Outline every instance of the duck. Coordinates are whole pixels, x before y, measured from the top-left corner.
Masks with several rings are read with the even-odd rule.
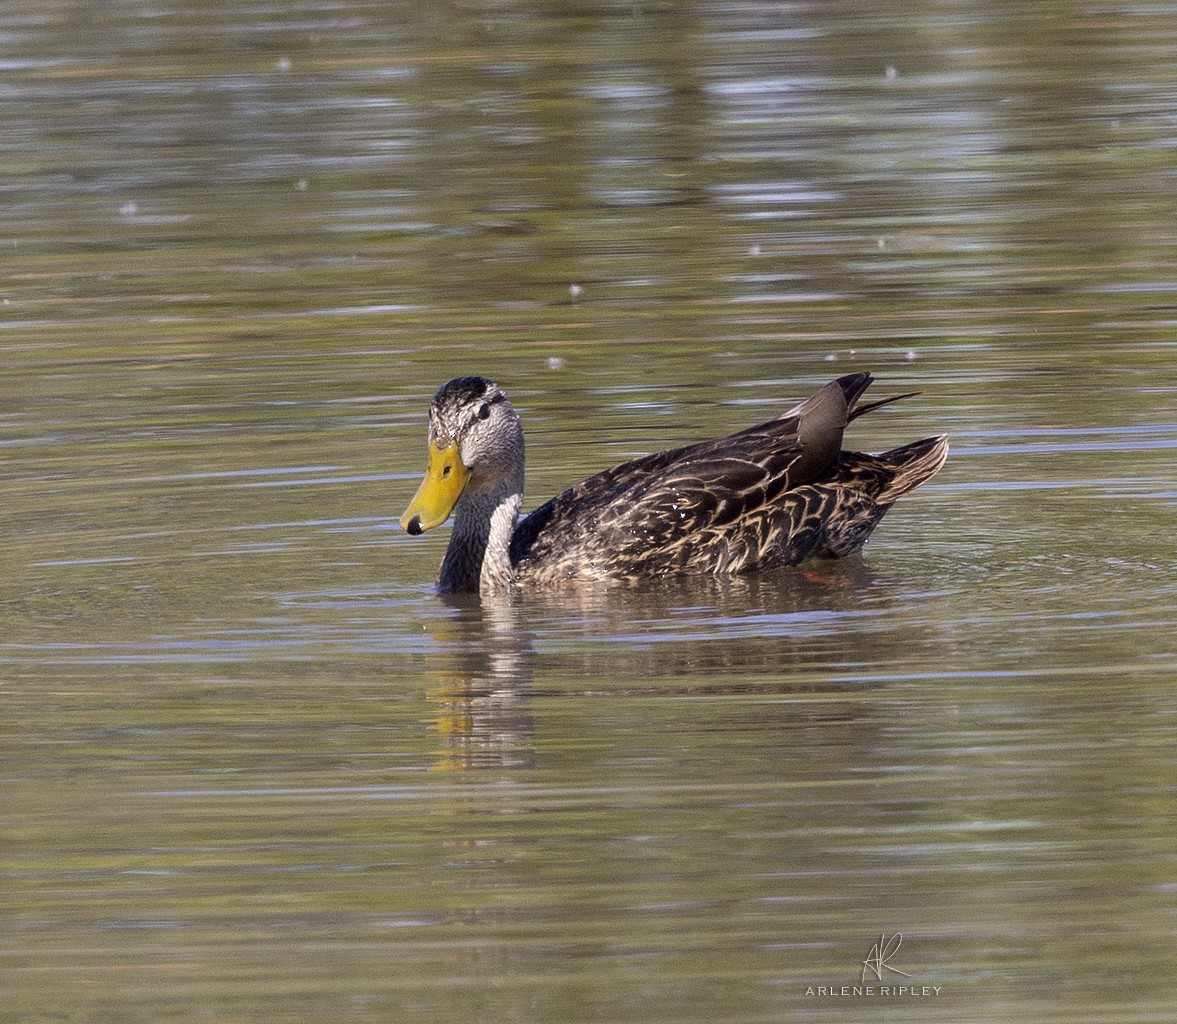
[[[640,581],[683,575],[729,575],[795,566],[814,558],[839,558],[858,553],[894,501],[933,478],[948,458],[948,438],[942,434],[873,455],[842,449],[844,428],[861,415],[917,393],[858,403],[874,379],[867,371],[838,377],[803,401],[770,420],[729,435],[629,460],[577,483],[521,518],[525,475],[525,447],[521,418],[497,384],[482,376],[460,376],[442,385],[430,403],[426,474],[399,523],[406,533],[417,536],[453,518],[452,531],[437,578],[438,592],[483,594],[569,586],[594,581]]]

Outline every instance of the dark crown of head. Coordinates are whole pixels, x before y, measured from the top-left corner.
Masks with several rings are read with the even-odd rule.
[[[451,404],[464,405],[484,397],[494,388],[493,383],[486,378],[477,376],[464,376],[450,380],[439,389],[434,400],[435,404]]]

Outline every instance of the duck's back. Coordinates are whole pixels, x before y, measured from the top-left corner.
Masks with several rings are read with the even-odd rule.
[[[842,434],[854,404],[871,380],[868,374],[854,374],[837,380],[782,416],[736,434],[637,459],[591,477],[547,502],[518,524],[511,546],[511,560],[518,578],[524,583],[546,583],[568,578],[639,578],[688,573],[732,573],[796,563],[816,554],[825,546],[821,524],[810,517],[848,512],[854,495],[838,493],[838,474],[845,459],[841,449]],[[885,475],[885,468],[852,461],[845,466],[843,486],[862,486],[876,469]],[[868,489],[880,491],[886,483]]]

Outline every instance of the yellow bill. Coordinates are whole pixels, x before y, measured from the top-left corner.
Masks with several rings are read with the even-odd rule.
[[[460,458],[457,444],[451,443],[444,448],[431,441],[428,448],[428,460],[425,476],[414,497],[400,520],[401,528],[411,534],[419,534],[445,522],[462,492],[470,475]]]

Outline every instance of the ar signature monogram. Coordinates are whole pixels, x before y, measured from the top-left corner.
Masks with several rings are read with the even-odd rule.
[[[862,982],[864,983],[868,972],[873,971],[878,981],[883,981],[883,971],[888,970],[904,977],[910,977],[910,975],[890,965],[889,961],[898,951],[902,942],[902,933],[895,933],[889,940],[884,932],[867,957],[863,962]]]

